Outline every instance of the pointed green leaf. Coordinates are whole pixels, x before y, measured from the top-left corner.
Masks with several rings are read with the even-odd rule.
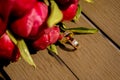
[[[17,45],[17,41],[15,37],[13,35],[9,30],[6,30],[6,32],[9,37],[15,45]]]
[[[56,54],[57,55],[58,55],[58,51],[57,50],[56,45],[52,44],[51,45],[47,47],[49,51]]]
[[[79,4],[78,7],[75,17],[73,18],[73,22],[77,21],[79,18],[81,14],[82,9],[81,8]]]
[[[50,4],[51,11],[49,16],[47,22],[48,27],[54,27],[52,26],[58,23],[62,20],[63,16],[62,12],[61,11],[58,6],[54,0],[50,0],[51,6]]]
[[[81,33],[85,34],[89,34],[90,32],[90,34],[98,32],[98,30],[97,29],[89,28],[79,27],[77,28],[67,28],[64,30],[69,30],[73,32],[74,33],[80,33],[81,35]]]
[[[24,40],[23,39],[19,39],[21,40],[18,40],[18,44],[17,45],[20,51],[21,56],[26,62],[35,67],[36,67],[35,63],[34,63],[32,58],[30,54],[26,44]]]

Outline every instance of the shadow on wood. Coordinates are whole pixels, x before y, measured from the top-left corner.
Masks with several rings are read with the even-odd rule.
[[[0,80],[12,80],[10,78],[4,70],[3,67],[9,65],[10,61],[9,60],[1,59],[0,60],[0,73],[3,77],[0,76]]]

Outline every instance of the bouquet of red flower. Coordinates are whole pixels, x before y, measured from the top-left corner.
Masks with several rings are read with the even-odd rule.
[[[81,9],[79,4],[79,0],[1,0],[0,3],[0,60],[5,59],[6,59],[13,62],[16,61],[21,57],[30,64],[34,66],[36,66],[35,65],[30,55],[30,49],[33,49],[37,51],[40,50],[47,49],[51,52],[58,54],[56,47],[56,43],[58,42],[63,45],[64,45],[67,43],[69,43],[75,49],[77,49],[78,43],[73,37],[73,34],[78,33],[76,34],[87,33],[94,33],[98,31],[95,29],[90,29],[81,27],[75,28],[69,28],[65,26],[64,21],[70,21],[74,22],[80,17]]]

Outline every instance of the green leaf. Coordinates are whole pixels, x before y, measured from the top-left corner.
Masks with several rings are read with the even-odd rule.
[[[72,21],[74,22],[78,20],[81,14],[82,9],[81,8],[79,4],[78,7],[78,8],[75,16]]]
[[[50,4],[51,11],[49,16],[47,22],[48,27],[53,27],[53,26],[61,21],[63,17],[63,15],[61,11],[58,6],[54,0],[50,0],[51,6]]]
[[[56,54],[57,55],[58,55],[58,51],[57,50],[56,45],[52,44],[46,48],[51,52]]]
[[[65,31],[66,27],[64,23],[61,22],[58,24],[61,30],[64,31]]]
[[[17,45],[17,41],[15,37],[13,35],[9,30],[6,30],[6,32],[9,37],[15,45]]]
[[[24,40],[23,39],[19,39],[21,40],[18,40],[18,44],[17,45],[20,51],[21,57],[28,63],[36,68],[36,67],[35,63],[34,63],[32,58],[30,54],[26,44]]]
[[[81,27],[77,27],[79,28],[67,28],[64,30],[69,30],[73,32],[73,33],[86,34],[90,34],[98,32],[98,30],[97,29],[89,28]]]

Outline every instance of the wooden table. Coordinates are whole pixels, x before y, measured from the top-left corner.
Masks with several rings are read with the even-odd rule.
[[[35,62],[37,66],[37,68],[35,69],[22,60],[17,61],[19,62],[9,64],[8,66],[3,68],[1,71],[0,78],[4,80],[6,79],[9,80],[58,80],[120,80],[120,1],[118,0],[103,0],[97,1],[99,0],[94,0],[94,4],[89,4],[81,0],[80,3],[83,11],[81,16],[79,20],[76,24],[72,23],[67,23],[67,25],[71,27],[75,26],[76,27],[81,26],[95,28],[99,29],[99,32],[95,34],[83,35],[76,35],[75,37],[79,42],[80,46],[77,50],[73,52],[64,50],[59,47],[57,47],[59,52],[58,58],[59,57],[61,63],[58,61],[53,57],[47,53],[47,50],[40,51],[36,54],[32,55],[33,59]]]

